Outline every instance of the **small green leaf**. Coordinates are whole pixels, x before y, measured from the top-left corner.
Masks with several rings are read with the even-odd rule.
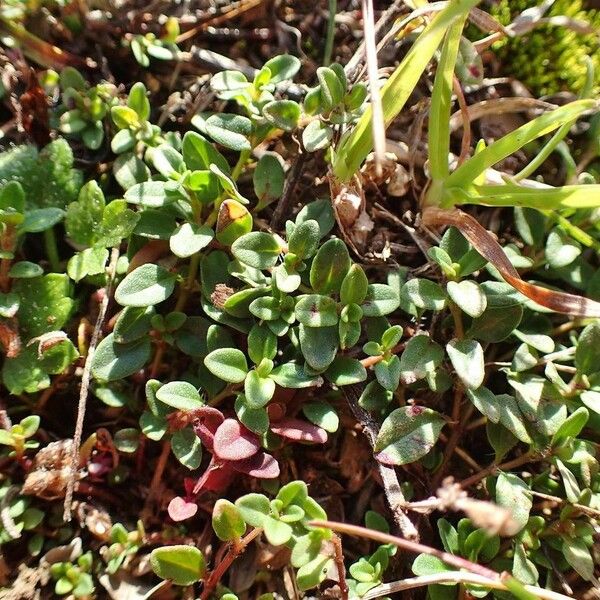
[[[436,368],[442,363],[444,355],[443,349],[428,336],[424,335],[417,335],[409,340],[401,356],[400,361],[401,381],[407,385],[412,383],[427,376],[427,374],[435,372]]]
[[[279,155],[273,152],[267,152],[262,155],[257,163],[253,176],[253,185],[255,193],[259,201],[258,207],[263,208],[273,201],[281,197],[284,188],[285,176],[283,161]]]
[[[171,580],[176,585],[187,586],[199,581],[204,577],[206,570],[205,560],[203,555],[200,550],[193,546],[185,545],[175,545],[171,546],[164,546],[153,550],[150,556],[150,563],[154,572],[163,579]]]
[[[299,332],[300,345],[302,353],[308,364],[317,371],[322,371],[328,368],[335,358],[339,344],[337,327],[307,327],[301,324]]]
[[[239,350],[234,348],[222,348],[212,351],[204,360],[204,364],[212,374],[227,382],[234,383],[239,383],[245,380],[248,369],[246,358],[244,354]]]
[[[441,415],[432,409],[419,406],[406,406],[395,410],[387,417],[383,423],[375,443],[374,450],[377,454],[377,460],[385,464],[398,465],[408,464],[417,460],[425,455],[433,448],[444,425],[445,421]]]
[[[594,562],[589,549],[586,545],[583,539],[573,538],[563,540],[562,548],[565,560],[573,567],[581,577],[587,581],[592,581],[594,578]]]
[[[67,273],[71,279],[77,282],[81,281],[84,277],[92,275],[97,275],[104,272],[109,255],[108,249],[104,248],[86,248],[86,249],[73,255],[69,260],[67,264]]]
[[[301,113],[299,104],[291,100],[278,100],[267,103],[263,108],[263,115],[268,122],[285,131],[293,131],[297,126]]]
[[[441,287],[436,283],[426,279],[415,278],[407,282],[402,289],[402,294],[406,295],[409,300],[418,308],[437,311],[441,310],[445,307],[446,301],[446,295]]]
[[[303,404],[302,409],[303,413],[309,421],[330,433],[333,433],[337,431],[339,427],[339,418],[334,408],[326,402],[321,401],[317,401],[306,404]]]
[[[272,398],[275,392],[275,381],[269,377],[261,377],[256,370],[251,370],[246,376],[244,382],[244,390],[248,406],[252,409],[262,408],[267,405]]]
[[[340,300],[344,305],[355,304],[359,305],[363,303],[367,295],[368,289],[368,280],[364,271],[359,265],[352,265],[343,279],[340,291]]]
[[[324,294],[339,293],[343,280],[351,266],[351,260],[345,243],[341,239],[333,238],[325,243],[318,251],[312,263],[310,273],[310,280],[311,286],[317,293]]]
[[[193,411],[203,405],[199,392],[194,386],[187,382],[183,381],[173,381],[161,386],[156,393],[156,398],[165,404],[182,411]]]
[[[126,276],[117,287],[115,291],[115,300],[120,304],[124,306],[133,306],[140,307],[154,305],[166,300],[174,290],[176,278],[175,274],[158,265],[147,263],[137,268]]]
[[[468,280],[458,282],[450,281],[447,284],[447,290],[448,294],[454,303],[462,309],[465,313],[474,318],[481,316],[484,312],[487,306],[487,297],[481,288],[476,282]]]
[[[263,232],[256,231],[245,235],[237,239],[233,244],[231,248],[233,255],[241,262],[251,267],[258,269],[267,269],[275,266],[278,258],[282,251],[281,245],[273,235]]]
[[[288,243],[289,252],[295,254],[300,260],[304,260],[313,256],[317,250],[320,237],[320,229],[317,221],[310,219],[297,224],[289,238]]]
[[[243,519],[238,508],[232,503],[225,499],[218,499],[213,507],[212,520],[212,526],[218,538],[223,541],[232,541],[240,538],[245,532],[246,528],[246,524]]]
[[[150,181],[137,184],[130,188],[125,192],[124,197],[127,202],[149,208],[160,208],[170,202],[164,182],[158,181]]]
[[[117,320],[113,331],[115,341],[120,344],[127,344],[147,335],[151,328],[151,321],[155,311],[153,307],[126,307],[120,314]]]
[[[496,503],[509,510],[518,526],[520,532],[527,524],[532,506],[532,502],[528,487],[520,478],[513,474],[509,473],[500,473],[496,482]]]
[[[205,225],[198,225],[190,223],[183,223],[171,236],[169,242],[171,251],[177,256],[181,258],[185,258],[195,254],[207,246],[212,240],[214,236],[213,230],[209,227]]]
[[[296,304],[295,311],[296,319],[301,323],[308,327],[328,327],[335,326],[338,321],[337,306],[335,301],[331,297],[315,294],[300,296]]]
[[[575,411],[561,424],[559,428],[553,436],[551,442],[553,446],[555,446],[567,440],[567,439],[577,437],[585,426],[589,418],[589,413],[587,409],[582,406]]]
[[[100,342],[92,359],[92,373],[96,379],[107,382],[125,378],[135,373],[142,368],[151,357],[151,347],[150,340],[146,337],[129,344],[116,344],[113,333],[109,335]]]
[[[171,448],[173,453],[181,464],[191,470],[195,470],[200,466],[202,458],[202,448],[200,440],[191,427],[187,427],[173,433],[171,440]]]
[[[352,385],[366,380],[367,374],[365,367],[356,359],[339,355],[332,363],[327,370],[326,375],[327,379],[333,384],[337,386]]]
[[[285,363],[273,369],[270,376],[280,387],[299,389],[297,388],[319,387],[323,382],[320,376],[311,375],[306,373],[302,365],[290,362],[291,363]]]
[[[594,322],[583,329],[579,337],[576,349],[575,360],[575,365],[580,372],[586,375],[600,371],[600,323]]]
[[[237,499],[235,505],[238,509],[242,517],[247,524],[253,527],[262,527],[265,521],[269,516],[271,508],[268,498],[261,494],[253,493],[249,493]]]
[[[485,374],[485,363],[483,350],[478,341],[467,339],[451,340],[446,346],[446,351],[458,376],[467,389],[476,389],[482,385]]]
[[[302,142],[307,152],[312,153],[327,148],[330,144],[333,138],[333,130],[331,126],[317,119],[310,122],[302,132]]]
[[[377,380],[382,387],[391,392],[395,392],[399,385],[401,374],[401,365],[400,360],[397,355],[393,355],[388,358],[380,361],[374,366],[374,370]]]
[[[395,311],[400,306],[400,300],[397,292],[391,286],[384,284],[368,284],[367,294],[361,307],[365,317],[377,317],[386,315]]]

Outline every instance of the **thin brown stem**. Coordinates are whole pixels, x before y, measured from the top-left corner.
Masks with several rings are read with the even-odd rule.
[[[331,541],[334,547],[335,555],[335,562],[338,573],[338,581],[341,597],[342,600],[348,600],[349,596],[349,588],[346,579],[342,544],[340,536],[334,534]]]
[[[144,521],[149,515],[152,503],[157,495],[162,477],[167,464],[171,448],[170,439],[163,440],[161,452],[158,459],[150,485],[142,513],[142,521]]]
[[[420,543],[415,541],[402,538],[378,531],[355,525],[339,522],[320,520],[316,520],[309,523],[315,527],[327,528],[334,531],[358,537],[370,539],[385,544],[392,544],[409,552],[416,554],[425,554],[436,557],[447,564],[460,569],[465,569],[471,572],[495,581],[500,581],[500,574],[486,567],[470,561],[457,555],[454,555]]]
[[[200,600],[208,600],[217,586],[223,576],[227,571],[235,560],[246,548],[249,544],[262,533],[262,528],[254,528],[240,540],[234,540],[224,557],[206,579]]]
[[[465,489],[477,483],[486,477],[498,471],[507,471],[531,462],[535,462],[543,459],[545,457],[531,453],[527,453],[510,461],[500,464],[493,463],[481,471],[460,482],[461,487]]]
[[[68,522],[71,518],[72,501],[79,461],[79,454],[91,377],[92,362],[100,336],[112,293],[112,289],[120,250],[116,247],[112,249],[110,262],[107,272],[107,282],[104,295],[100,303],[98,316],[93,331],[84,365],[81,382],[76,422],[69,468],[70,474],[67,484],[65,497],[63,519]]]
[[[484,586],[493,589],[504,590],[508,590],[507,586],[501,582],[488,579],[479,575],[462,571],[448,571],[444,572],[421,576],[383,584],[372,589],[361,598],[364,600],[371,600],[403,591],[416,588],[445,583],[474,584]],[[544,600],[567,600],[568,597],[559,593],[529,585],[524,585],[525,589]]]
[[[386,498],[392,512],[395,522],[405,538],[413,540],[419,540],[419,534],[417,529],[405,512],[404,507],[406,500],[403,493],[394,468],[377,461],[377,466],[382,482]],[[363,388],[359,385],[349,385],[342,388],[349,406],[358,422],[362,425],[363,431],[372,448],[378,436],[379,426],[371,417],[358,403]]]

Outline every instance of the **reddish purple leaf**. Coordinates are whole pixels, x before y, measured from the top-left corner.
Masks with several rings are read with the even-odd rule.
[[[235,470],[257,478],[268,479],[273,479],[278,477],[280,473],[279,465],[274,457],[262,451],[243,461],[237,461],[230,464]]]
[[[232,463],[224,463],[219,467],[210,470],[201,487],[202,490],[217,492],[221,492],[228,487],[235,475],[235,472],[232,467]]]
[[[223,460],[232,461],[236,461],[243,460],[255,455],[260,449],[260,443],[258,437],[240,424],[236,419],[226,419],[218,428],[214,436],[214,452],[217,457]]]
[[[182,521],[191,518],[196,514],[198,507],[196,503],[178,496],[176,496],[170,501],[168,508],[168,513],[172,520],[177,521]]]
[[[323,443],[327,442],[328,436],[327,432],[323,429],[313,424],[293,418],[284,418],[279,421],[271,425],[271,431],[285,438],[296,441],[301,441],[317,443]]]
[[[211,451],[213,450],[215,432],[224,421],[224,417],[220,410],[206,406],[205,406],[195,410],[195,415],[198,417],[194,420],[193,427],[194,431],[201,441],[204,447]]]

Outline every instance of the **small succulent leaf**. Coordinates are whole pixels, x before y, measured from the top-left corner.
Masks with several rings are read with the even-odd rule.
[[[518,531],[522,530],[527,524],[532,506],[532,502],[528,486],[517,476],[510,473],[500,473],[496,482],[496,503],[505,508],[510,512],[518,527]]]
[[[431,409],[418,406],[407,406],[395,410],[385,419],[376,440],[374,448],[377,460],[385,464],[396,465],[408,464],[417,460],[425,455],[433,448],[444,425],[445,421],[441,415]]]
[[[468,315],[474,318],[479,317],[483,314],[487,306],[487,298],[481,287],[475,281],[464,280],[459,282],[449,281],[447,284],[447,291],[450,298],[456,305]]]
[[[570,538],[568,539],[563,539],[562,549],[565,559],[569,564],[581,577],[587,581],[592,581],[594,578],[594,562],[589,549],[582,538]]]
[[[321,377],[307,373],[302,365],[291,362],[280,365],[272,370],[270,376],[280,387],[299,389],[297,388],[317,387],[322,385],[323,381]]]
[[[333,385],[340,386],[356,384],[366,380],[367,376],[366,370],[359,360],[353,358],[342,356],[337,356],[327,370],[325,374],[327,378]]]
[[[268,122],[285,131],[292,131],[297,127],[301,112],[299,104],[292,100],[275,100],[264,105],[262,111],[263,115]]]
[[[271,508],[268,498],[262,494],[250,493],[241,497],[236,500],[235,505],[238,509],[242,517],[247,524],[252,527],[262,527],[265,521],[269,516]]]
[[[317,250],[320,237],[320,229],[317,221],[310,219],[296,225],[292,234],[289,238],[288,243],[289,251],[296,255],[300,260],[304,260],[313,256]]]
[[[243,460],[254,456],[260,449],[260,443],[256,435],[242,426],[237,420],[229,418],[224,420],[215,432],[213,446],[215,455],[222,460],[233,461]]]
[[[424,335],[418,335],[409,340],[401,356],[400,361],[401,381],[405,384],[409,384],[426,377],[428,373],[432,373],[442,363],[444,355],[443,349],[428,336]]]
[[[302,143],[307,152],[311,153],[327,148],[333,139],[333,131],[332,127],[318,119],[310,122],[302,132]]]
[[[482,385],[485,374],[485,363],[483,350],[478,341],[467,339],[456,339],[450,341],[446,346],[446,350],[456,373],[467,389],[476,389]]]
[[[117,287],[115,291],[115,300],[120,304],[124,306],[143,307],[157,304],[167,299],[173,292],[175,287],[176,275],[158,265],[147,263],[135,269],[124,278]]]
[[[315,294],[308,294],[300,297],[295,306],[295,316],[298,321],[307,327],[331,327],[336,325],[338,321],[337,304],[333,299],[327,296]]]
[[[398,388],[402,372],[400,360],[395,354],[386,359],[385,358],[376,364],[375,364],[374,369],[375,375],[380,385],[387,390],[393,392]]]
[[[251,232],[237,239],[232,245],[231,249],[234,256],[242,263],[257,269],[266,269],[274,267],[282,250],[281,245],[273,235],[263,232]]]
[[[191,384],[185,381],[172,381],[160,387],[156,393],[156,398],[165,404],[182,411],[192,411],[203,406],[203,402],[197,389]]]
[[[239,350],[235,348],[223,348],[212,351],[204,360],[204,364],[212,374],[227,382],[234,383],[240,383],[244,380],[248,371],[248,367],[245,355]]]
[[[261,377],[256,370],[252,370],[247,375],[244,382],[244,391],[248,406],[253,409],[262,408],[268,404],[273,397],[276,385],[274,380],[269,377]]]
[[[181,258],[186,258],[195,254],[207,246],[212,240],[214,236],[213,230],[209,227],[205,225],[198,225],[190,223],[184,223],[172,234],[169,240],[170,250],[177,256]]]
[[[359,265],[352,265],[343,280],[340,291],[340,301],[345,305],[355,304],[359,305],[363,303],[367,295],[368,289],[368,280],[364,271]]]
[[[173,433],[171,440],[171,448],[175,456],[181,464],[191,470],[195,470],[200,466],[202,458],[202,446],[200,440],[191,427],[186,427]]]
[[[299,330],[299,336],[301,351],[308,365],[317,371],[322,371],[328,368],[335,358],[338,348],[338,332],[336,327],[307,327],[301,324]]]
[[[329,433],[333,433],[337,431],[339,427],[339,418],[337,413],[333,407],[328,403],[323,401],[316,401],[305,404],[303,404],[302,411],[306,418],[314,424],[323,429]]]
[[[188,586],[200,580],[204,577],[206,570],[205,560],[203,555],[200,550],[193,546],[183,545],[175,545],[171,546],[164,546],[153,550],[150,556],[150,563],[154,572],[163,579],[171,580],[176,585]]]
[[[221,203],[219,209],[216,227],[216,238],[222,244],[229,246],[233,244],[237,239],[251,232],[253,223],[252,215],[239,201],[228,199]]]
[[[400,306],[400,299],[398,293],[391,286],[384,284],[369,284],[365,298],[361,308],[365,317],[375,317],[384,316],[393,312]]]
[[[92,374],[98,380],[107,382],[126,378],[140,370],[151,357],[151,346],[149,338],[142,338],[128,344],[119,344],[115,342],[113,334],[109,334],[98,344],[92,360]]]
[[[350,257],[345,243],[341,239],[334,238],[329,240],[320,248],[312,262],[310,273],[310,279],[311,287],[319,294],[339,293],[341,285],[351,265]]]
[[[212,526],[218,538],[223,541],[232,541],[240,538],[245,532],[246,528],[246,524],[240,513],[239,509],[232,503],[225,499],[218,499],[213,507],[212,520]]]
[[[281,197],[284,188],[285,180],[285,172],[282,158],[277,154],[273,152],[267,152],[260,157],[257,163],[253,176],[253,185],[255,193],[259,201],[258,207],[263,208],[273,201]]]
[[[406,296],[417,308],[437,311],[441,310],[445,307],[446,301],[446,295],[443,289],[436,283],[426,279],[416,278],[408,281],[404,286],[401,293]]]

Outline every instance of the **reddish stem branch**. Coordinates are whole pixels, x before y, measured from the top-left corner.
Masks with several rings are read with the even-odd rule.
[[[262,533],[262,527],[253,529],[241,539],[233,541],[227,553],[211,573],[204,583],[204,587],[199,600],[208,600],[223,576],[235,560],[246,548],[252,541]]]

